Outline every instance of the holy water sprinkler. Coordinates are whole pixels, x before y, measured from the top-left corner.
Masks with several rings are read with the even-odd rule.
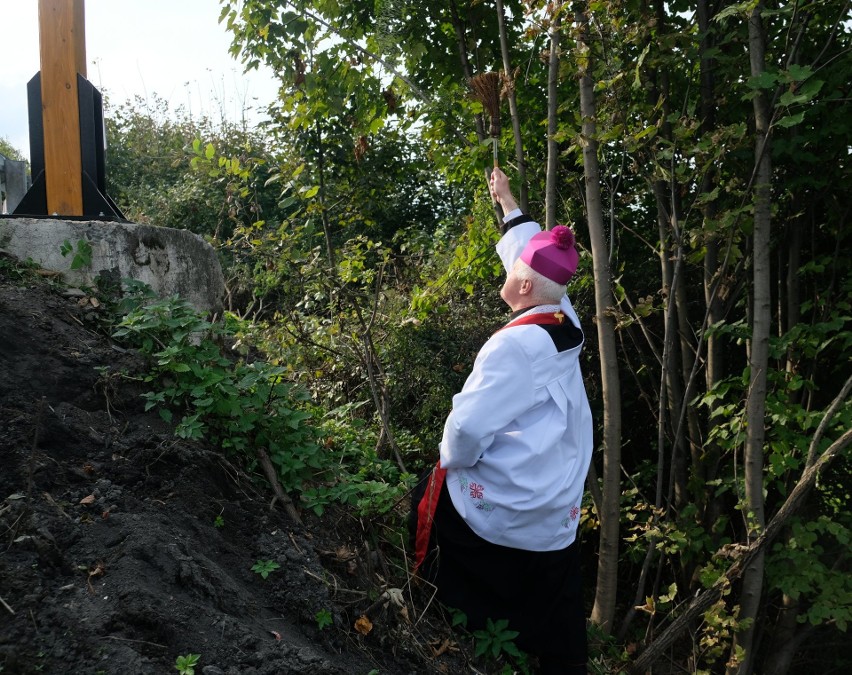
[[[493,148],[493,158],[494,168],[498,167],[498,141],[500,133],[500,107],[502,95],[502,83],[500,74],[496,72],[485,72],[470,79],[471,97],[482,104],[485,112],[489,115],[490,121],[489,134],[492,140]]]

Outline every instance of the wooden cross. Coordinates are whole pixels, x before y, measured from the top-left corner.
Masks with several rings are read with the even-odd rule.
[[[44,160],[47,208],[48,214],[83,216],[83,199],[80,125],[77,74],[86,75],[84,0],[39,0],[39,24],[42,116],[44,139]]]

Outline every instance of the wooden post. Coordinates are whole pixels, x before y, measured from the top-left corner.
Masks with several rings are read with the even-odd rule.
[[[86,76],[84,12],[84,0],[39,0],[39,20],[42,112],[44,139],[44,163],[48,214],[83,216],[82,170],[77,73]]]

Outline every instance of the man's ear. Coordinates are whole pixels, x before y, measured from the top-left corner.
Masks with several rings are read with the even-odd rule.
[[[527,295],[531,294],[533,287],[532,281],[528,279],[522,279],[520,287],[518,292],[522,295]]]

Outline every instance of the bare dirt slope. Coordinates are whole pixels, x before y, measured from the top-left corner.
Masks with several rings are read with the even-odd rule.
[[[155,415],[143,413],[138,389],[125,379],[105,382],[95,367],[110,364],[135,372],[136,359],[90,328],[93,307],[33,279],[20,278],[0,264],[0,663],[1,673],[158,674],[173,672],[177,655],[201,654],[195,673],[217,674],[461,672],[455,664],[427,659],[421,638],[395,609],[375,608],[375,593],[354,581],[365,578],[371,554],[339,534],[340,520],[297,527],[288,523],[281,509],[269,510],[270,490],[239,472],[216,449],[176,440]],[[355,621],[372,603],[375,629],[365,637],[352,629]],[[276,560],[281,566],[265,579],[250,569],[259,560]],[[326,611],[334,623],[320,630],[316,613]],[[351,580],[351,590],[343,587],[340,580]]]

